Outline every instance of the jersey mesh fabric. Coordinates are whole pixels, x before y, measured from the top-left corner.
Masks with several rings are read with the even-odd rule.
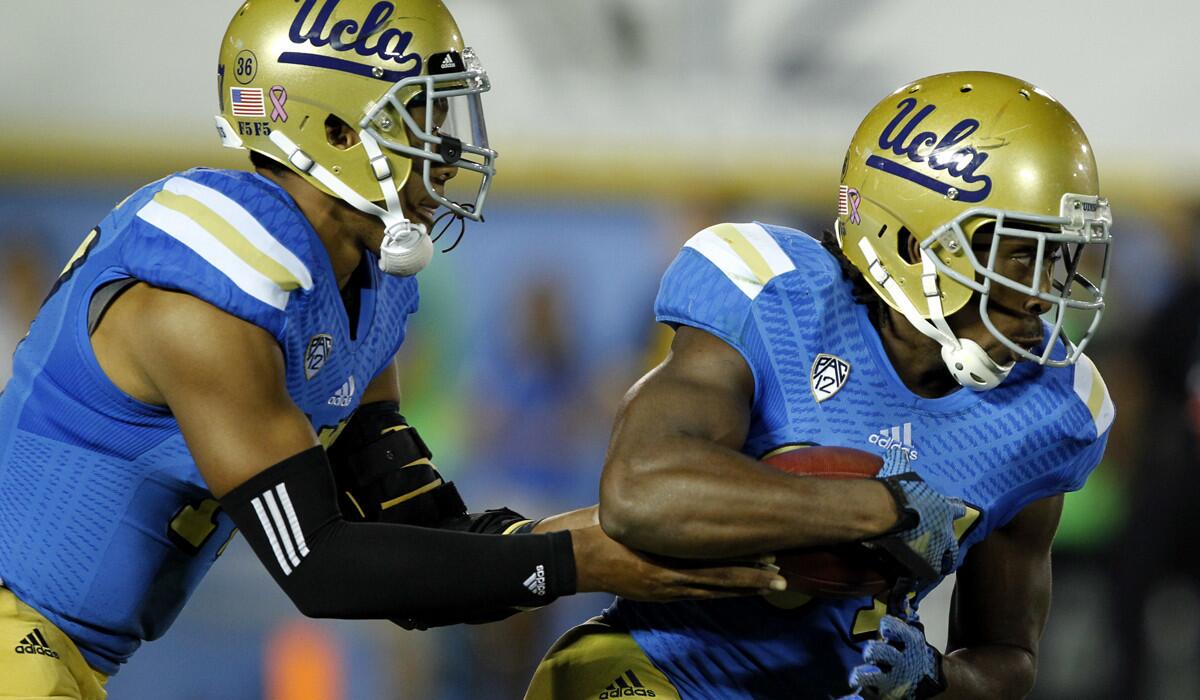
[[[404,338],[406,320],[419,303],[416,281],[382,275],[373,256],[364,256],[369,281],[362,290],[357,338],[352,340],[348,318],[324,247],[288,195],[271,181],[252,173],[199,169],[173,175],[136,192],[100,222],[98,239],[52,292],[14,357],[14,376],[0,397],[0,579],[24,601],[71,635],[92,667],[112,675],[143,641],[163,635],[233,532],[232,523],[215,506],[169,411],[134,400],[112,385],[95,360],[87,333],[87,306],[95,290],[111,280],[132,277],[159,287],[188,293],[273,334],[285,355],[288,391],[319,433],[330,435],[357,409],[363,389],[391,360]],[[241,228],[260,226],[272,240],[249,238],[254,247],[245,256],[261,255],[286,260],[308,283],[253,296],[216,237],[185,239],[171,223],[161,229],[145,217],[153,202],[172,201],[162,190],[170,189],[232,200]],[[204,233],[221,225],[199,217]],[[237,362],[237,349],[231,349],[227,362]]]
[[[785,444],[809,443],[858,448],[882,454],[893,442],[911,453],[912,468],[940,492],[963,499],[970,505],[957,566],[968,550],[1034,500],[1079,487],[1101,457],[1108,430],[1097,436],[1097,422],[1074,388],[1074,368],[1047,369],[1023,362],[999,388],[983,393],[960,390],[938,399],[921,398],[905,388],[891,364],[863,305],[856,304],[835,260],[813,239],[800,231],[759,225],[796,267],[765,281],[753,296],[738,288],[717,262],[691,246],[684,249],[665,274],[655,308],[660,322],[699,327],[725,340],[744,355],[756,379],[751,428],[742,452],[757,457]],[[688,699],[777,697],[828,698],[848,693],[848,676],[873,632],[862,627],[875,608],[873,600],[811,600],[794,593],[762,598],[656,604],[619,600],[605,613],[629,629],[640,646]],[[845,383],[833,396],[817,402],[809,378],[818,353],[836,356],[850,365]]]

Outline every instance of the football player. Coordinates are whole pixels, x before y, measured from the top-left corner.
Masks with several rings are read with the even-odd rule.
[[[507,510],[469,514],[452,485],[442,480],[422,439],[400,414],[395,356],[418,301],[416,274],[431,258],[430,224],[439,206],[465,219],[480,220],[497,156],[488,143],[480,97],[490,87],[487,74],[439,0],[256,0],[237,11],[220,46],[217,131],[226,146],[250,150],[255,172],[195,169],[169,176],[133,193],[88,234],[51,291],[14,359],[16,370],[0,402],[0,697],[103,698],[103,683],[144,641],[162,636],[236,528],[302,612],[313,617],[391,618],[408,627],[491,620],[580,591],[608,590],[643,600],[753,592],[784,583],[770,568],[753,564],[667,569],[607,538],[595,522],[595,508],[533,522]],[[445,186],[455,175],[477,177],[467,202],[449,198]]]
[[[1115,412],[1103,381],[1084,351],[1103,309],[1111,219],[1090,145],[1076,120],[1044,90],[1003,74],[970,72],[935,75],[902,86],[871,110],[852,139],[843,169],[835,230],[821,242],[798,231],[760,223],[716,225],[692,237],[666,272],[655,307],[658,320],[677,329],[669,357],[631,390],[618,418],[601,484],[600,523],[615,539],[640,550],[681,557],[728,556],[838,542],[864,541],[907,545],[909,584],[880,598],[813,598],[795,591],[757,599],[656,604],[619,599],[602,616],[569,632],[550,650],[533,679],[527,698],[833,698],[1019,698],[1031,690],[1050,593],[1050,548],[1066,492],[1080,488],[1101,457]],[[798,444],[850,447],[885,454],[884,479],[838,480],[796,478],[757,460],[781,446]],[[912,608],[951,569],[958,572],[946,655],[928,645]],[[949,519],[937,493],[966,504]],[[1073,343],[1063,332],[1068,313],[1080,334]]]

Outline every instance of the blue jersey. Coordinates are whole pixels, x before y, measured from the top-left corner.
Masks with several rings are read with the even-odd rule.
[[[1101,457],[1114,411],[1096,367],[1085,356],[1072,368],[1048,368],[1021,362],[1000,387],[981,393],[963,389],[933,400],[915,395],[900,380],[863,305],[856,303],[835,259],[818,242],[801,232],[757,224],[726,224],[705,230],[690,240],[664,276],[655,310],[661,322],[697,327],[720,338],[742,354],[754,375],[754,405],[744,453],[758,458],[784,445],[809,444],[850,447],[882,453],[891,446],[906,450],[916,471],[943,494],[960,497],[969,504],[968,515],[957,524],[962,543],[959,558],[1034,500],[1080,488]],[[860,662],[863,643],[875,634],[883,606],[872,599],[832,600],[787,593],[768,597],[664,604],[637,603],[619,599],[607,613],[623,625],[686,699],[831,698],[847,693],[849,671]]]
[[[279,186],[253,173],[197,169],[145,186],[118,206],[91,232],[61,276],[14,356],[14,375],[0,397],[0,580],[73,638],[93,668],[113,674],[142,642],[162,636],[234,531],[230,519],[219,510],[187,450],[176,421],[166,408],[136,401],[113,385],[98,365],[89,340],[89,308],[96,292],[117,280],[132,279],[193,295],[272,334],[285,355],[287,390],[325,442],[330,442],[358,405],[365,385],[388,365],[403,340],[408,315],[417,309],[417,282],[381,274],[372,255],[364,256],[358,322],[351,324],[324,246],[291,198]],[[238,362],[237,349],[231,347],[228,362]]]

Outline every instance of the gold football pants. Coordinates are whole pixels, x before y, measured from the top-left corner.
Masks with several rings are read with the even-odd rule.
[[[537,668],[524,700],[617,700],[623,698],[658,698],[664,700],[680,700],[680,695],[664,674],[655,667],[628,632],[615,628],[600,618],[594,618],[568,631],[551,647]]]
[[[104,686],[107,678],[89,666],[71,639],[52,623],[35,610],[22,602],[8,589],[0,586],[0,699],[47,700],[104,700],[106,693]]]

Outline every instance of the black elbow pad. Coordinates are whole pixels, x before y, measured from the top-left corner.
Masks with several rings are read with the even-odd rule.
[[[350,521],[385,522],[433,527],[448,520],[464,516],[467,509],[453,483],[445,481],[431,461],[432,453],[415,429],[408,425],[395,402],[375,402],[361,407],[328,452],[342,513]]]

